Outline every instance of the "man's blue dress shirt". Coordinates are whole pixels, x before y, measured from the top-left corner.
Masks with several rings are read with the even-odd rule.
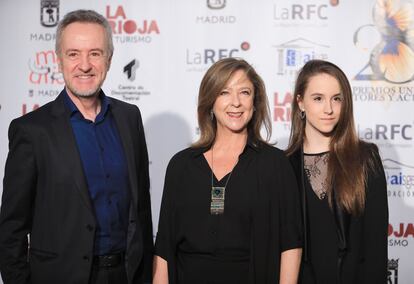
[[[94,246],[94,255],[101,255],[110,254],[125,251],[129,215],[130,197],[130,192],[128,176],[128,170],[125,155],[117,128],[111,110],[110,98],[106,97],[103,92],[100,93],[101,107],[101,112],[95,117],[95,122],[85,119],[65,91],[66,101],[66,105],[69,109],[71,113],[70,120],[78,148],[88,186],[91,202],[95,212],[97,223]]]

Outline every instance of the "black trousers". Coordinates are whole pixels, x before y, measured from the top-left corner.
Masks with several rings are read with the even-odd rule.
[[[90,282],[90,284],[128,284],[126,271],[124,262],[122,262],[115,266],[111,267],[102,267],[97,265],[93,265],[92,270]]]

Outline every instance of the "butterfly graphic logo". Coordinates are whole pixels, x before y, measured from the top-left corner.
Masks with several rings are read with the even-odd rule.
[[[379,41],[372,49],[368,63],[364,67],[355,77],[355,80],[383,80],[392,83],[406,83],[414,80],[414,4],[412,1],[392,0],[378,0],[375,5],[373,11],[373,25],[364,25],[357,30],[354,35],[354,43],[357,47],[363,41],[362,36],[364,29],[369,28],[374,28],[379,34]],[[368,69],[371,69],[371,74],[366,73]]]

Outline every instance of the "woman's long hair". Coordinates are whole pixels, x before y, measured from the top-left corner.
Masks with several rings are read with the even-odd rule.
[[[341,113],[337,124],[332,133],[330,144],[330,151],[328,163],[328,185],[327,194],[329,203],[332,208],[333,197],[332,189],[335,189],[336,204],[352,215],[359,215],[363,210],[365,206],[365,190],[368,169],[373,168],[374,161],[372,152],[366,143],[359,140],[355,128],[353,114],[352,92],[351,87],[347,78],[343,71],[335,65],[329,62],[321,60],[311,60],[305,64],[299,73],[295,84],[294,97],[292,101],[292,122],[289,145],[286,151],[288,156],[301,149],[305,138],[305,133],[306,119],[301,119],[301,111],[298,104],[298,100],[303,99],[310,78],[319,74],[327,74],[335,78],[338,82],[340,86],[342,96]]]
[[[200,130],[200,139],[191,146],[194,147],[210,147],[213,143],[216,137],[217,125],[216,118],[211,116],[211,111],[217,98],[235,72],[242,69],[253,85],[254,89],[254,112],[252,117],[247,126],[248,134],[254,143],[261,142],[267,143],[271,135],[271,127],[270,114],[264,82],[251,65],[242,59],[236,58],[225,58],[214,63],[207,71],[203,78],[199,89],[198,104],[197,113],[198,111],[198,122]],[[261,135],[261,127],[264,126],[267,135],[264,140]]]

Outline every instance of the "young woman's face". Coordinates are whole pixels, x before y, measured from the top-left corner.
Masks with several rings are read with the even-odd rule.
[[[305,93],[297,97],[300,110],[305,111],[306,117],[306,122],[305,131],[307,136],[312,135],[317,135],[330,136],[338,122],[340,116],[342,100],[343,100],[339,83],[337,79],[330,75],[325,73],[320,73],[309,78],[309,81]]]

